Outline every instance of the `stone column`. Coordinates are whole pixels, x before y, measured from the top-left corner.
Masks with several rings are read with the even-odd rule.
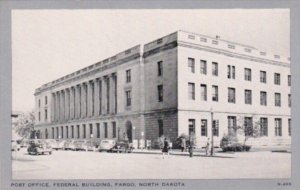
[[[110,92],[110,113],[113,114],[115,113],[115,78],[114,80],[115,76],[115,73],[114,73],[110,75],[109,92],[110,90],[109,94]]]
[[[101,99],[102,97],[101,101],[102,107],[101,111],[103,116],[104,115],[107,114],[107,78],[108,77],[104,76],[102,82],[101,91],[102,89],[101,95],[102,93]]]
[[[61,106],[61,115],[60,113],[61,117],[61,121],[64,121],[65,117],[65,90],[62,90],[61,93],[62,97]]]
[[[99,115],[102,115],[103,113],[103,107],[102,109],[103,103],[103,89],[102,91],[103,87],[103,79],[102,81],[100,77],[99,80],[99,113],[98,111]]]
[[[70,107],[69,119],[72,120],[73,119],[74,111],[74,98],[73,89],[74,91],[73,87],[74,86],[70,87],[70,105],[69,109]]]
[[[110,112],[110,97],[111,99],[110,92],[110,78],[108,77],[105,79],[107,80],[106,83],[106,89],[107,87],[106,92],[106,105],[107,103],[106,107],[107,111],[106,109],[106,114],[109,114]]]
[[[94,116],[98,116],[99,114],[99,82],[98,78],[94,80]]]
[[[70,88],[67,88],[66,91],[66,108],[65,106],[66,112],[65,116],[66,118],[64,119],[69,120],[70,118]]]
[[[86,116],[86,94],[87,96],[86,89],[86,85],[87,84],[83,83],[81,85],[81,118],[87,117]]]
[[[77,118],[81,118],[82,114],[82,109],[81,111],[82,107],[81,109],[82,105],[82,85],[79,85],[77,86],[78,90],[78,95],[77,100],[78,104],[77,109],[78,107],[77,112]]]
[[[52,93],[51,96],[51,121],[52,123],[55,119],[54,116],[55,110],[54,112],[55,108],[55,93]]]
[[[114,98],[115,102],[114,100],[115,107],[114,105],[115,111],[114,113],[117,114],[117,108],[118,110],[117,105],[117,101],[118,103],[117,98],[117,88],[118,90],[117,85],[117,75],[115,72],[114,81],[114,90],[115,88],[114,93]]]
[[[93,85],[91,81],[88,81],[87,84],[87,99],[86,97],[87,101],[87,117],[91,117],[92,115],[92,107],[93,103],[92,96],[93,96],[92,91],[92,87],[93,89],[92,85]]]
[[[57,95],[57,104],[56,109],[57,107],[56,117],[56,121],[59,121],[60,119],[60,110],[61,112],[60,106],[61,96],[60,98],[60,93],[58,90]]]

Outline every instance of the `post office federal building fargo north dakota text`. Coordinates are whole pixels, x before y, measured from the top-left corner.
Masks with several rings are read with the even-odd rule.
[[[153,147],[160,136],[167,137],[173,144],[177,137],[183,134],[189,135],[193,134],[197,145],[203,147],[206,141],[213,136],[217,145],[223,136],[232,131],[237,131],[242,126],[249,129],[259,128],[259,138],[255,138],[254,130],[248,132],[250,143],[260,146],[275,146],[291,143],[291,99],[290,88],[291,84],[290,65],[290,58],[272,54],[259,50],[254,47],[224,40],[219,37],[213,37],[182,31],[178,31],[155,40],[142,46],[138,45],[115,55],[104,60],[45,84],[35,90],[35,110],[37,138],[48,139],[90,139],[96,142],[106,139],[113,139],[118,140],[127,139],[131,142],[138,142],[140,147],[148,141]]]

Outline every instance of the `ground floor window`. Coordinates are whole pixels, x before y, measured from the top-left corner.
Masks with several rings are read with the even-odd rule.
[[[213,136],[217,136],[218,138],[219,134],[219,120],[213,120]]]
[[[190,135],[195,134],[195,119],[189,119],[189,127],[188,125],[189,129],[189,136],[192,136]]]
[[[201,120],[201,136],[207,136],[207,120]]]
[[[288,133],[290,137],[291,135],[291,119],[288,119]]]
[[[244,128],[245,136],[253,136],[253,124],[252,117],[245,117],[244,120]]]
[[[116,122],[112,122],[113,136],[113,138],[116,138]]]
[[[81,126],[77,125],[77,138],[80,138],[80,127]]]
[[[61,138],[64,138],[64,129],[62,125],[61,128]]]
[[[74,126],[71,126],[71,138],[74,138]]]
[[[275,118],[275,136],[282,136],[282,122],[281,118]]]
[[[89,125],[90,129],[90,138],[92,138],[93,134],[93,125],[91,124]]]
[[[236,133],[237,128],[236,125],[236,117],[234,116],[228,116],[228,134],[235,133]]]
[[[60,128],[56,127],[56,138],[59,138],[59,129]]]
[[[108,123],[104,123],[104,138],[108,138],[107,124]]]
[[[100,124],[99,123],[95,124],[97,125],[97,138],[100,138]]]
[[[67,125],[66,127],[66,138],[70,137],[69,136],[69,129]]]
[[[53,131],[51,131],[52,137],[53,140],[55,138],[54,134],[55,136],[54,128],[53,126],[51,130]]]
[[[48,139],[48,129],[46,127],[45,132],[45,138]]]
[[[268,119],[266,118],[260,118],[260,136],[268,136]]]
[[[87,125],[83,124],[83,138],[86,138],[86,126]]]
[[[159,119],[158,122],[158,135],[160,138],[163,134],[164,136],[163,125],[163,120]]]

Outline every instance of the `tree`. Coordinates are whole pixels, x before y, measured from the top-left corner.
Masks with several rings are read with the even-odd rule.
[[[35,119],[33,111],[28,113],[24,113],[22,114],[18,117],[14,126],[13,129],[16,133],[22,137],[26,138],[30,138],[34,131],[34,127]]]

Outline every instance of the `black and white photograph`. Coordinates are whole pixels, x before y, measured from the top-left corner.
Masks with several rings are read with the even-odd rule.
[[[289,8],[261,9],[257,8],[247,9],[165,9],[11,9],[11,96],[12,104],[10,116],[11,127],[11,156],[11,181],[60,181],[42,185],[36,187],[61,188],[90,187],[97,188],[121,188],[125,186],[135,188],[180,188],[185,185],[184,180],[265,180],[278,179],[274,186],[291,186],[292,170],[292,136],[293,132],[292,117],[292,88],[296,85],[292,81],[290,42],[291,12]],[[151,180],[144,183],[115,183],[108,180]],[[93,180],[99,183],[78,183],[76,180]],[[11,186],[15,188],[23,185],[11,182]]]

